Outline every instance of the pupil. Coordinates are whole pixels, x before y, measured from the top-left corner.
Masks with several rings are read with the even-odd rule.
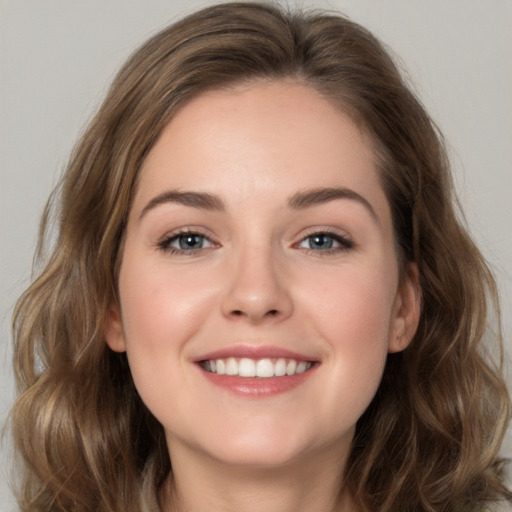
[[[332,248],[333,242],[332,238],[325,235],[315,235],[312,240],[312,245],[317,248],[326,249]]]
[[[183,249],[190,249],[197,248],[201,246],[201,239],[199,235],[185,235],[181,237],[180,236],[179,242],[180,248]]]

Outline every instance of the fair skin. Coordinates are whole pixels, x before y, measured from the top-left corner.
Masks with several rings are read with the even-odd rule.
[[[345,464],[357,422],[377,390],[388,353],[405,349],[416,329],[420,304],[416,271],[411,265],[401,280],[393,234],[389,204],[382,189],[369,142],[350,119],[313,89],[292,82],[263,82],[202,94],[183,107],[166,127],[144,163],[127,225],[119,278],[120,309],[112,305],[106,341],[114,351],[126,351],[135,384],[145,404],[164,427],[173,469],[173,480],[167,483],[176,501],[166,509],[252,512],[264,510],[271,512],[351,510],[350,497],[341,488]],[[238,375],[226,375],[220,368],[230,365]],[[270,374],[251,376],[256,369]]]

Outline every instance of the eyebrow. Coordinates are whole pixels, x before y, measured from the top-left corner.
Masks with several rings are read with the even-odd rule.
[[[161,205],[169,203],[180,204],[186,206],[213,211],[224,211],[225,207],[223,201],[217,196],[209,193],[185,191],[169,190],[151,199],[143,209],[139,217],[139,220],[149,211]]]
[[[316,188],[296,193],[288,200],[288,207],[292,209],[299,210],[327,203],[334,200],[343,199],[348,199],[356,201],[363,205],[375,220],[379,220],[377,214],[369,201],[358,193],[350,189],[337,187],[329,187],[325,188]],[[223,201],[216,195],[208,193],[187,191],[170,190],[162,193],[151,199],[143,209],[139,217],[139,220],[149,211],[161,205],[171,203],[212,211],[225,211],[226,209]]]
[[[372,205],[367,199],[351,189],[336,187],[330,187],[326,188],[317,188],[296,193],[289,199],[288,204],[291,209],[303,209],[322,204],[339,199],[347,199],[356,201],[364,206],[374,219],[374,220],[378,221],[378,217]]]

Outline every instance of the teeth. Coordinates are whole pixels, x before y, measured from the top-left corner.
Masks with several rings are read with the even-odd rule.
[[[256,376],[256,365],[254,361],[250,359],[246,358],[242,358],[239,362],[238,367],[238,375],[242,377],[252,377]]]
[[[281,358],[276,361],[276,362],[274,366],[274,372],[275,376],[282,376],[286,375],[286,361]]]
[[[205,370],[220,375],[225,375],[245,377],[256,377],[265,378],[297,375],[302,373],[311,368],[312,362],[299,361],[292,359],[287,360],[283,358],[273,359],[267,358],[256,360],[248,358],[242,358],[238,359],[231,357],[226,359],[220,359],[205,361],[202,365]]]
[[[297,362],[294,360],[290,360],[288,363],[286,371],[287,375],[294,375],[297,367]]]
[[[215,361],[210,361],[210,368],[213,373],[213,367],[212,362],[213,362],[216,367],[216,373],[220,375],[224,375],[226,373],[225,362],[220,359]]]
[[[257,361],[256,366],[256,374],[258,377],[262,377],[266,378],[275,376],[274,375],[274,366],[271,360],[269,359],[262,359]]]
[[[231,376],[236,375],[238,375],[239,371],[239,366],[235,358],[229,358],[226,362],[226,374]]]
[[[296,373],[296,374],[300,374],[304,372],[307,368],[307,363],[302,361],[297,364]]]

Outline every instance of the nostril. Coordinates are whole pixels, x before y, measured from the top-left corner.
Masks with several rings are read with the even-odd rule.
[[[235,317],[248,316],[250,317],[251,315],[246,313],[242,310],[233,310],[232,312],[231,310],[231,315]],[[265,317],[274,317],[279,315],[279,311],[277,309],[273,309],[268,311],[262,316]]]

